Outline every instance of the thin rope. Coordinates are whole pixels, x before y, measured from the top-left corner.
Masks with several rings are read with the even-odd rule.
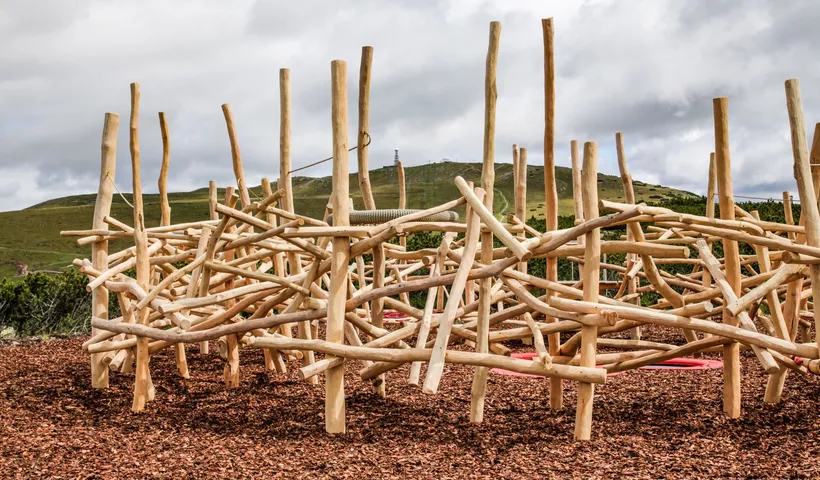
[[[760,200],[772,202],[782,202],[782,198],[766,197],[758,197],[738,195],[733,195],[734,198],[736,198],[754,200]],[[715,196],[719,196],[719,194],[715,192]]]
[[[333,156],[323,159],[305,166],[294,169],[289,171],[288,174],[289,175],[292,173],[307,169],[320,164],[324,163],[333,159]],[[363,146],[365,147],[370,145],[372,138],[366,131],[362,133],[367,137],[367,141]],[[348,149],[348,153],[358,148],[358,145]]]
[[[117,192],[120,196],[124,202],[132,208],[132,210],[135,208],[126,198],[120,190],[114,180],[110,173],[111,172],[106,172],[104,179],[106,178],[110,179],[111,182]]]

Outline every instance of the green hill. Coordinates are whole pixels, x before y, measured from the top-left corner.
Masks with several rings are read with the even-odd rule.
[[[91,227],[95,194],[84,194],[50,200],[20,211],[0,212],[0,278],[16,275],[16,264],[25,263],[30,270],[59,269],[69,264],[73,258],[90,256],[90,247],[77,247],[75,239],[59,237],[60,230],[86,229]],[[481,164],[443,162],[406,168],[407,208],[426,208],[446,202],[460,196],[452,180],[459,175],[476,183],[480,182]],[[310,216],[321,218],[331,190],[331,178],[295,177],[293,181],[296,212]],[[208,218],[207,187],[190,192],[169,194],[173,222],[187,222]],[[387,167],[369,172],[376,202],[380,208],[396,208],[398,204],[397,172],[395,168]],[[495,212],[499,215],[513,211],[512,164],[497,164],[496,169]],[[528,195],[527,216],[543,217],[544,204],[543,167],[530,166],[528,170]],[[573,215],[571,169],[557,166],[556,171],[560,215]],[[637,200],[650,202],[677,196],[696,196],[692,193],[634,181]],[[599,174],[600,198],[614,200],[624,200],[619,177]],[[147,225],[159,224],[159,195],[147,193],[144,197]],[[115,193],[111,216],[132,225],[132,209]],[[350,177],[351,192],[356,208],[363,208],[359,191],[356,173]],[[131,243],[124,240],[112,244],[112,249],[123,248]],[[251,197],[261,197],[260,187],[253,187]],[[220,196],[224,196],[224,190],[220,189]]]

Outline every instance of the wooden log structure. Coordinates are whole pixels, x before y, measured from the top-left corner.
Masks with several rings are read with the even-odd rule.
[[[166,115],[159,113],[163,147],[159,184],[161,221],[148,227],[142,195],[139,137],[139,84],[131,84],[130,149],[132,164],[133,220],[112,217],[118,115],[105,114],[99,187],[90,229],[61,232],[91,247],[91,258],[74,260],[92,292],[91,337],[81,346],[90,356],[91,387],[107,388],[110,376],[134,372],[133,412],[140,412],[157,395],[150,372],[150,357],[166,349],[176,355],[179,374],[187,377],[186,344],[199,344],[200,353],[207,353],[209,340],[220,346],[227,389],[249,382],[238,374],[241,351],[262,348],[264,366],[272,376],[283,374],[292,361],[304,381],[316,386],[324,375],[326,432],[346,433],[345,372],[372,383],[373,395],[392,396],[386,382],[406,381],[428,395],[437,393],[445,375],[473,374],[467,422],[493,422],[483,413],[494,392],[487,388],[494,367],[544,377],[549,390],[543,408],[553,411],[563,408],[564,386],[578,384],[574,436],[578,440],[594,439],[593,404],[595,385],[605,384],[607,372],[625,371],[684,356],[717,355],[723,360],[723,409],[731,419],[741,415],[740,355],[758,359],[746,375],[769,375],[762,401],[773,404],[802,391],[783,388],[793,376],[820,373],[820,316],[815,312],[820,288],[820,216],[813,159],[820,154],[820,133],[809,150],[797,80],[786,81],[786,103],[802,217],[795,226],[789,193],[783,192],[785,222],[773,222],[734,203],[728,129],[728,99],[721,97],[713,100],[715,147],[710,159],[705,216],[640,204],[626,162],[623,135],[616,132],[616,152],[625,203],[598,199],[598,144],[570,142],[575,225],[559,229],[556,173],[555,44],[553,19],[541,21],[544,52],[544,232],[526,224],[528,181],[526,148],[513,146],[515,208],[506,220],[494,209],[496,108],[501,23],[491,22],[485,70],[482,173],[453,177],[453,196],[440,205],[390,215],[389,220],[351,226],[349,140],[356,142],[359,186],[366,210],[378,215],[368,175],[369,103],[373,48],[363,47],[359,76],[358,132],[354,141],[348,135],[346,62],[331,62],[332,188],[324,218],[314,219],[299,212],[292,185],[290,69],[279,71],[280,104],[279,169],[276,190],[266,178],[261,181],[263,198],[252,200],[243,169],[233,112],[224,104],[235,184],[227,186],[225,202],[218,200],[216,182],[209,183],[207,219],[173,224],[167,190],[170,145]],[[652,325],[681,334],[681,344],[638,336],[642,325]],[[532,360],[509,357],[518,339],[532,339]],[[397,169],[400,209],[410,203],[404,169]],[[435,239],[427,248],[410,249],[407,237],[421,232]],[[558,278],[558,261],[578,266],[577,278]],[[123,315],[112,319],[108,311],[108,292],[115,293]],[[111,240],[133,240],[134,245],[109,253]],[[466,205],[466,216],[429,217]],[[544,277],[533,275],[532,258],[547,266]],[[408,364],[410,375],[400,379],[397,368]],[[414,291],[425,297],[418,305],[409,302]],[[626,255],[623,264],[612,259],[615,253]],[[613,336],[631,330],[633,339]],[[601,230],[618,230],[613,239]],[[124,274],[135,267],[136,279]]]

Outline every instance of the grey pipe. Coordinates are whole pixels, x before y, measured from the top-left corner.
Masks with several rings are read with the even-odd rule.
[[[415,209],[384,209],[380,210],[355,210],[349,212],[350,225],[374,225],[384,223],[401,217],[410,214],[422,211]],[[423,217],[416,221],[429,222],[459,222],[459,216],[457,212],[451,211],[445,211]],[[327,219],[328,224],[332,225],[333,215],[330,214]]]

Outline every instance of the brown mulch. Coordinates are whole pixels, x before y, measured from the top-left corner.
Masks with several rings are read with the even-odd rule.
[[[818,478],[817,442],[820,437],[820,380],[789,375],[782,404],[771,406],[761,402],[766,380],[753,356],[743,355],[743,417],[731,421],[721,411],[721,371],[635,371],[612,377],[596,391],[592,442],[573,442],[575,386],[567,384],[564,410],[555,414],[547,409],[547,388],[542,380],[491,374],[483,425],[468,422],[472,367],[447,366],[439,395],[428,395],[406,384],[407,366],[388,375],[388,398],[379,398],[355,374],[358,364],[347,367],[347,435],[331,437],[324,434],[324,387],[297,381],[293,363],[287,376],[265,372],[260,351],[242,350],[242,387],[228,392],[221,383],[222,360],[215,354],[201,356],[195,347],[189,348],[190,380],[178,378],[170,351],[153,356],[151,367],[158,395],[143,414],[130,413],[132,375],[111,374],[111,388],[102,392],[90,388],[87,358],[80,350],[82,338],[0,348],[0,478],[10,478],[516,478]]]

